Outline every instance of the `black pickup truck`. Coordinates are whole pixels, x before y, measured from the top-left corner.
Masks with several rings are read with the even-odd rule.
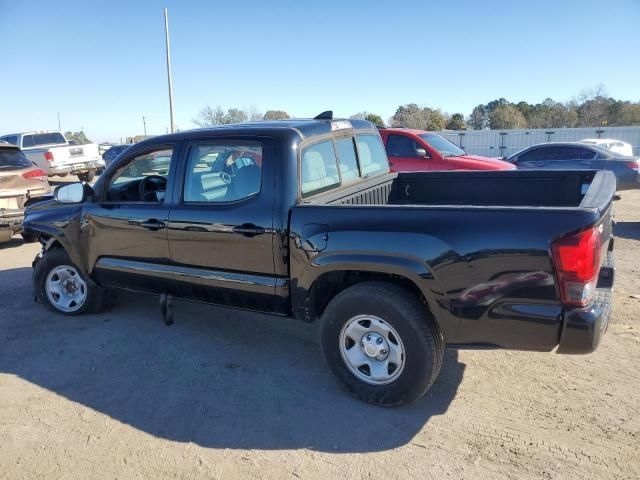
[[[531,171],[390,173],[384,147],[374,125],[361,121],[326,118],[252,123],[183,132],[155,137],[135,145],[108,167],[94,187],[77,183],[57,188],[54,198],[31,205],[26,212],[25,231],[39,238],[44,247],[34,262],[33,284],[38,302],[57,312],[74,315],[106,308],[112,288],[157,294],[321,322],[321,347],[328,364],[345,388],[361,400],[386,406],[411,402],[425,393],[439,374],[445,347],[522,349],[574,354],[596,350],[608,324],[613,276],[612,202],[616,180],[610,171]],[[150,158],[168,158],[168,168],[149,172]]]

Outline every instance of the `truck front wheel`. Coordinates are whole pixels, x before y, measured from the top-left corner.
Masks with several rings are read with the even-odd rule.
[[[35,264],[33,274],[33,287],[37,300],[51,310],[68,315],[78,315],[83,313],[103,311],[109,304],[109,292],[94,285],[84,277],[77,266],[72,263],[64,249],[60,248],[53,248],[45,253]]]
[[[363,401],[381,406],[395,406],[412,402],[425,394],[437,377],[443,360],[444,342],[435,322],[423,304],[409,291],[396,285],[382,282],[367,282],[352,286],[338,294],[327,306],[321,318],[320,332],[323,355],[338,380],[349,393]]]

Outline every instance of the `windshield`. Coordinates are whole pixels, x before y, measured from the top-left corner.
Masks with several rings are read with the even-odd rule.
[[[25,156],[21,151],[12,149],[0,149],[0,170],[19,169],[23,168],[32,167],[33,165]]]
[[[464,150],[461,149],[453,143],[441,136],[440,135],[428,133],[429,134],[419,134],[418,136],[440,153],[443,157],[451,157],[460,156],[465,154]]]

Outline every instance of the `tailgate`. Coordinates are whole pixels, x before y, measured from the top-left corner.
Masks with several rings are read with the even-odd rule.
[[[613,251],[613,222],[614,218],[613,207],[613,199],[615,195],[616,187],[616,178],[612,171],[598,171],[595,175],[586,192],[580,204],[581,208],[596,209],[599,218],[593,227],[596,227],[600,238],[601,248],[601,265],[607,262],[607,252]]]
[[[97,145],[93,144],[88,144],[86,145],[75,145],[56,147],[49,149],[49,151],[53,156],[53,160],[49,163],[53,166],[57,167],[64,166],[81,165],[85,163],[100,160]]]
[[[598,346],[607,328],[611,314],[613,285],[615,272],[613,254],[614,243],[613,232],[613,199],[616,187],[615,177],[611,171],[601,171],[596,174],[587,191],[580,206],[587,209],[595,210],[598,216],[596,221],[590,225],[588,229],[571,236],[583,235],[585,239],[589,237],[594,238],[594,234],[588,232],[596,232],[597,238],[595,243],[600,245],[599,264],[591,263],[595,268],[595,280],[591,280],[571,278],[570,287],[563,287],[563,277],[567,272],[557,273],[560,289],[567,291],[576,290],[576,286],[583,286],[583,292],[588,292],[583,303],[567,302],[563,294],[563,325],[557,353],[570,354],[592,353]],[[577,269],[589,264],[590,252],[586,251],[575,257]],[[559,260],[557,251],[553,256],[557,271],[564,260]]]

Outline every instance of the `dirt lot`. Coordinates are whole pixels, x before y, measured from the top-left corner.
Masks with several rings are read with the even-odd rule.
[[[566,478],[573,479],[640,478],[640,300],[630,295],[640,295],[640,191],[633,191],[617,202],[616,257],[618,270],[613,321],[601,347],[594,355],[576,357],[509,351],[448,351],[440,378],[426,398],[404,409],[378,409],[353,400],[341,391],[323,365],[316,340],[315,327],[292,321],[192,304],[177,304],[175,325],[167,328],[161,323],[156,299],[123,294],[116,308],[107,314],[72,319],[52,314],[33,302],[30,283],[31,262],[39,246],[15,241],[0,247],[0,478],[438,478]]]

